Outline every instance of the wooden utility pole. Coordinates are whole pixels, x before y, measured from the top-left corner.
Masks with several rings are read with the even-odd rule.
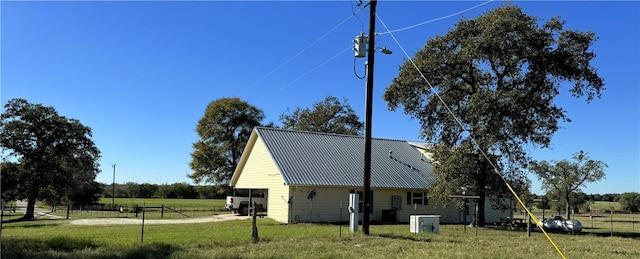
[[[112,188],[112,205],[111,209],[112,211],[115,207],[115,169],[116,165],[114,162],[113,167],[113,171]]]
[[[370,8],[369,33],[367,41],[368,50],[367,71],[366,94],[365,128],[365,139],[364,162],[364,178],[363,209],[362,213],[363,217],[362,221],[364,234],[369,235],[370,206],[369,202],[371,201],[371,146],[372,110],[373,88],[373,82],[374,60],[375,48],[374,44],[375,40],[375,19],[377,0],[371,0],[369,8]]]

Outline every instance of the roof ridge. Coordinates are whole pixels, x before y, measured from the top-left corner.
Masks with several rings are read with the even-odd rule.
[[[335,133],[317,132],[311,131],[293,130],[278,128],[260,126],[256,126],[255,129],[258,130],[266,130],[279,131],[290,132],[306,134],[315,135],[337,136],[339,137],[360,138],[364,138],[364,136],[359,135],[355,135],[341,134]],[[413,141],[384,138],[382,138],[372,137],[372,139],[378,140],[393,141],[400,142],[404,142],[408,143]]]

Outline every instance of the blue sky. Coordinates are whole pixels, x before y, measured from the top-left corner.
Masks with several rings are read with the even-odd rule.
[[[364,120],[365,81],[355,77],[352,39],[362,31],[368,32],[368,8],[354,15],[358,8],[352,1],[267,1],[247,2],[207,1],[185,2],[135,2],[117,1],[24,2],[2,1],[0,5],[1,23],[1,105],[16,97],[55,107],[61,115],[77,119],[93,129],[95,142],[102,153],[99,182],[112,183],[113,162],[116,166],[116,182],[162,183],[191,182],[186,176],[193,142],[199,138],[194,130],[208,102],[225,97],[238,97],[263,110],[267,121],[279,124],[279,115],[296,107],[307,107],[329,95],[348,99],[357,114]],[[545,21],[558,15],[566,21],[565,29],[593,31],[599,38],[592,47],[597,56],[592,62],[608,87],[601,98],[589,104],[583,99],[572,98],[564,88],[556,102],[566,109],[572,123],[562,123],[562,128],[554,135],[550,149],[527,147],[533,158],[540,160],[564,159],[581,150],[608,164],[606,179],[582,189],[587,193],[617,193],[640,190],[640,92],[640,33],[639,24],[640,2],[568,2],[514,1],[527,13]],[[394,33],[400,45],[388,34],[378,36],[375,45],[393,50],[393,55],[376,54],[372,133],[374,137],[419,141],[419,123],[400,111],[389,111],[381,96],[405,59],[402,48],[411,56],[430,38],[443,34],[462,18],[473,18],[505,2],[463,1],[440,2],[424,1],[383,1],[378,3],[378,15],[392,31],[476,7],[463,13]],[[364,74],[364,59],[357,59],[355,69],[360,76]],[[534,176],[533,192],[541,193],[539,184]],[[378,20],[377,31],[384,33],[385,29]]]

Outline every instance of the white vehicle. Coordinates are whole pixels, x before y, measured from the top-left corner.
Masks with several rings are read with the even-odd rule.
[[[250,197],[232,196],[227,196],[225,208],[228,210],[232,210],[236,213],[240,215],[249,215],[249,207]],[[251,197],[251,202],[257,202],[256,208],[256,212],[262,212],[266,211],[266,199],[263,197]]]
[[[557,216],[551,219],[540,219],[539,222],[545,230],[550,231],[562,232],[576,234],[580,233],[582,230],[582,224],[577,220],[564,220],[561,216]]]

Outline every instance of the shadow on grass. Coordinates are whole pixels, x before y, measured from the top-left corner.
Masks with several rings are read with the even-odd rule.
[[[640,239],[640,233],[636,232],[615,232],[614,230],[613,235],[614,237],[618,237],[636,239]],[[583,234],[590,235],[601,237],[610,237],[612,236],[612,232],[588,232],[590,233],[585,233]]]
[[[64,221],[60,219],[31,219],[18,218],[14,219],[8,220],[2,222],[2,229],[17,227],[22,228],[35,228],[39,227],[50,226],[64,223]]]
[[[141,259],[150,258],[170,258],[173,253],[181,250],[180,248],[173,246],[169,244],[159,243],[153,243],[149,244],[141,245],[135,247],[123,254],[121,258],[132,259],[143,258]]]
[[[2,255],[5,258],[41,258],[45,259],[54,258],[122,258],[126,259],[165,258],[171,258],[172,254],[183,249],[168,244],[160,243],[155,243],[140,245],[129,247],[99,247],[95,242],[90,239],[83,239],[67,237],[57,237],[44,240],[36,238],[31,239],[27,238],[3,238]]]
[[[399,236],[394,234],[388,233],[384,233],[386,234],[382,234],[376,235],[383,238],[387,238],[399,240],[406,240],[420,242],[431,242],[431,238],[427,238],[414,236]]]

